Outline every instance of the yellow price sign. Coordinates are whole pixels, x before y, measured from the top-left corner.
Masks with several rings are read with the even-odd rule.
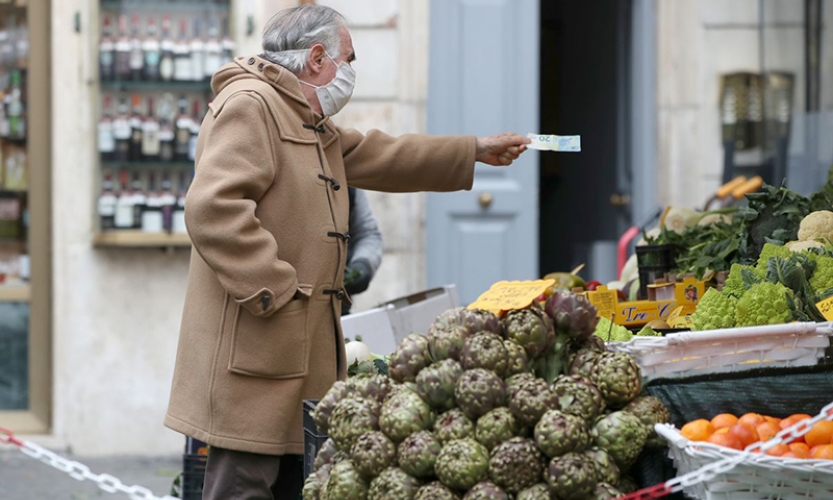
[[[474,302],[467,307],[471,309],[482,309],[498,314],[503,311],[522,309],[529,307],[535,299],[544,293],[550,287],[554,285],[555,280],[547,280],[523,281],[503,281],[495,283]]]
[[[815,304],[820,313],[824,316],[827,321],[833,321],[833,296],[832,296]]]

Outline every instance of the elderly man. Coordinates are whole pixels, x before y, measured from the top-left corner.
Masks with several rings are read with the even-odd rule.
[[[488,137],[406,135],[395,138],[375,130],[364,135],[334,126],[328,119],[342,109],[352,95],[355,73],[350,64],[356,57],[343,17],[330,8],[311,4],[279,12],[264,31],[262,55],[238,58],[215,73],[211,85],[216,94],[198,136],[195,177],[186,198],[186,220],[193,248],[166,426],[210,444],[203,499],[296,498],[301,486],[300,455],[303,451],[302,399],[322,397],[335,380],[346,377],[345,355],[339,317],[342,301],[350,300],[343,288],[349,203],[347,185],[388,192],[449,191],[472,188],[475,160],[495,166],[507,166],[525,150],[528,139],[512,133]]]

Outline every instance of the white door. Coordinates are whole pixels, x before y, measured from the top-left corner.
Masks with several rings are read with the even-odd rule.
[[[483,136],[508,131],[520,133],[539,132],[539,0],[431,0],[429,79],[427,128],[430,134],[459,134]],[[509,168],[498,168],[477,164],[473,191],[446,194],[430,193],[427,199],[427,273],[429,286],[456,283],[462,304],[471,302],[496,281],[535,279],[538,273],[538,153],[530,150]]]

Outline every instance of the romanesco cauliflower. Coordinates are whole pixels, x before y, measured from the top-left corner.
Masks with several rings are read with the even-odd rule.
[[[653,336],[660,337],[663,335],[662,334],[658,332],[651,327],[646,325],[646,326],[641,329],[636,335],[637,336]]]
[[[765,243],[757,262],[756,269],[757,273],[762,276],[766,274],[768,262],[772,257],[780,257],[788,260],[792,252],[790,250],[787,246],[777,245],[770,243]]]
[[[752,286],[737,302],[736,311],[736,323],[737,327],[750,326],[756,326],[787,323],[791,320],[792,314],[788,300],[789,289],[780,283],[762,282]]]
[[[709,288],[698,303],[695,311],[692,316],[693,330],[697,331],[718,329],[725,328],[731,328],[735,326],[736,305],[738,301],[732,296],[726,295],[713,288]]]
[[[730,272],[724,284],[722,291],[724,295],[738,299],[748,290],[743,278],[743,271],[747,270],[753,274],[757,279],[754,281],[760,281],[760,276],[754,267],[735,263],[731,265]]]
[[[809,282],[811,289],[814,294],[819,294],[833,288],[833,257],[826,255],[822,255],[811,252],[804,253],[815,262],[816,267],[811,276]]]
[[[626,328],[620,325],[614,323],[609,319],[605,317],[600,317],[595,330],[594,334],[606,341],[611,341],[626,342],[630,341],[633,336],[631,332]]]

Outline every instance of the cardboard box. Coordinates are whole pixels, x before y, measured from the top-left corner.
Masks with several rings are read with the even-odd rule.
[[[370,310],[341,317],[343,332],[346,338],[355,339],[356,335],[361,336],[362,340],[376,354],[391,354],[398,344],[410,333],[427,333],[430,326],[438,315],[446,310],[459,306],[459,297],[455,285],[441,287],[427,290],[385,302],[378,307]]]

